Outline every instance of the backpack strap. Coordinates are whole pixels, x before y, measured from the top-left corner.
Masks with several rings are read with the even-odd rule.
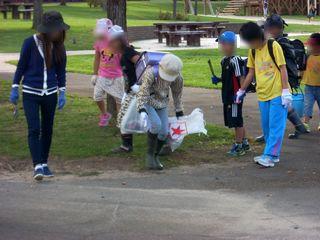
[[[256,50],[255,49],[251,49],[251,53],[252,53],[253,60],[255,60],[256,54]]]
[[[270,41],[269,39],[267,43],[268,45],[268,51],[272,60],[276,66],[279,71],[281,71],[280,68],[277,63],[275,57],[273,49],[273,44],[275,40],[270,39]]]
[[[155,80],[157,81],[159,77],[159,64],[155,65],[153,67],[153,72]]]

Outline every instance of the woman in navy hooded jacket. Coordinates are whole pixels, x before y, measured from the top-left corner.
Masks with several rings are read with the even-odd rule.
[[[60,13],[55,11],[50,11],[43,14],[41,23],[37,29],[39,33],[32,36],[26,39],[23,44],[16,72],[14,78],[10,97],[10,101],[16,105],[19,98],[19,87],[22,83],[23,101],[23,105],[28,126],[28,142],[34,166],[34,180],[41,180],[45,177],[54,177],[48,166],[48,159],[51,143],[55,111],[58,104],[58,109],[62,109],[66,102],[65,92],[66,88],[66,53],[64,45],[65,33],[70,27],[64,23],[63,19]]]

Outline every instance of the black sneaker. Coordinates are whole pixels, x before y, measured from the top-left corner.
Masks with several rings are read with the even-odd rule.
[[[121,146],[112,150],[112,153],[116,154],[127,153],[131,153],[133,151],[133,147],[128,147],[121,145]]]
[[[242,156],[246,154],[246,153],[243,148],[242,145],[243,144],[238,144],[234,143],[232,146],[231,150],[227,153],[231,156],[235,156],[234,157],[238,156]]]
[[[42,167],[39,167],[35,168],[33,176],[34,180],[39,181],[41,181],[43,179],[44,175],[43,169]]]
[[[243,150],[246,151],[250,151],[251,149],[248,139],[244,138],[246,139],[243,139],[242,146]]]
[[[45,178],[49,178],[54,177],[54,175],[49,168],[47,164],[43,164],[42,167],[43,165],[43,174]]]
[[[255,142],[260,143],[265,143],[265,140],[264,135],[262,135],[257,137],[256,136]]]

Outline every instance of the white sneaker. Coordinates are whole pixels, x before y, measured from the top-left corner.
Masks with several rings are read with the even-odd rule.
[[[279,163],[280,161],[279,157],[270,157],[273,162],[275,163]],[[258,156],[254,157],[254,162],[257,163],[259,162],[257,161],[265,155],[260,155],[262,156]]]
[[[263,156],[258,157],[255,159],[256,163],[258,163],[260,165],[268,168],[269,167],[274,167],[275,165],[274,161],[273,161],[272,157],[265,155],[261,155]]]

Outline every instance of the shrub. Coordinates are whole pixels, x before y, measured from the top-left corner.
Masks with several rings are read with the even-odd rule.
[[[91,7],[95,7],[102,6],[102,0],[87,0],[87,2],[90,7],[91,9]]]
[[[176,18],[176,20],[183,21],[188,21],[189,20],[189,16],[181,13],[177,13]]]
[[[172,19],[172,15],[169,11],[163,12],[160,10],[159,15],[159,20],[171,20]]]

